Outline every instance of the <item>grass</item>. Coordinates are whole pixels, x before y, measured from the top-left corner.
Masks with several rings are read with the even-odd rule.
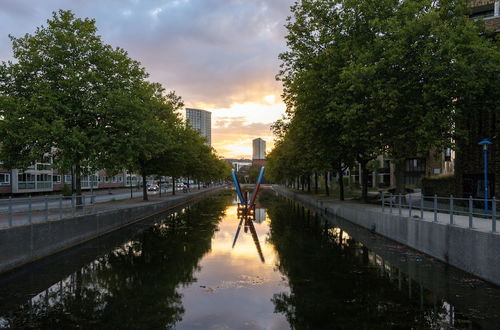
[[[314,191],[314,186],[311,186],[311,192],[309,193],[307,192],[307,188],[306,186],[304,192],[300,189],[292,189],[296,191],[296,192],[313,195],[313,196],[324,199],[335,199],[340,200],[340,186],[337,184],[332,184],[330,187],[330,196],[326,196],[325,190],[320,188],[317,194]],[[344,185],[344,198],[347,200],[361,200],[361,188],[357,185]],[[368,200],[374,200],[378,199],[378,196],[368,195]],[[369,192],[372,191],[379,191],[375,188],[369,188]]]

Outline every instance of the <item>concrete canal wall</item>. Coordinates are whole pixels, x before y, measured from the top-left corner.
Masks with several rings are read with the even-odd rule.
[[[379,212],[353,203],[331,202],[327,203],[317,200],[312,197],[300,194],[281,188],[275,187],[274,190],[283,196],[303,204],[327,216],[338,216],[360,226],[417,250],[499,286],[500,284],[500,234],[469,229],[447,224],[437,223],[420,219]]]
[[[217,187],[212,189],[195,192],[185,195],[172,196],[165,200],[146,204],[142,206],[136,206],[111,210],[69,218],[8,228],[0,230],[0,273],[5,272],[85,242],[137,222],[154,215],[207,196],[223,188]]]

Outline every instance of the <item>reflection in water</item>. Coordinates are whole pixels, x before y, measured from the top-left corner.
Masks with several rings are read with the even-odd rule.
[[[143,329],[173,328],[182,329],[283,329],[470,328],[495,328],[500,319],[497,306],[500,290],[409,250],[347,223],[326,222],[298,205],[264,195],[261,199],[268,208],[242,217],[232,196],[224,195],[212,198],[148,225],[142,224],[147,229],[134,236],[112,240],[103,253],[93,249],[81,261],[71,266],[71,271],[58,272],[57,263],[48,263],[47,268],[32,267],[30,277],[23,274],[0,276],[0,328],[40,328],[51,329],[76,327],[111,329],[120,328]],[[46,282],[22,283],[44,277]],[[79,259],[70,254],[62,258]],[[385,242],[377,246],[373,240]]]
[[[173,327],[181,318],[185,311],[182,302],[182,298],[177,289],[179,285],[188,285],[196,280],[193,275],[200,259],[211,248],[211,238],[219,220],[223,215],[226,199],[216,199],[209,202],[204,202],[192,209],[188,208],[156,224],[152,228],[93,261],[30,299],[16,310],[6,313],[0,310],[1,320],[0,327],[27,328],[62,328],[78,326],[82,328],[118,328],[153,329]]]
[[[486,311],[474,320],[457,312],[452,304],[445,299],[424,288],[422,284],[415,282],[398,268],[354,239],[341,228],[333,227],[296,204],[290,203],[271,205],[268,211],[271,222],[270,239],[279,254],[279,270],[287,276],[290,289],[290,293],[276,293],[273,299],[276,311],[285,314],[291,326],[297,329],[389,328],[489,328],[498,321],[499,315],[488,315]],[[498,291],[490,287],[478,294],[487,299],[489,294],[498,298]],[[398,252],[400,259],[405,257],[405,249]],[[420,256],[414,259],[418,264],[424,256]],[[407,266],[414,267],[409,261]]]
[[[246,233],[250,231],[253,240],[262,263],[265,263],[265,259],[263,254],[257,233],[253,222],[256,221],[261,224],[266,218],[265,215],[265,210],[261,208],[250,208],[240,207],[240,204],[238,204],[238,209],[237,213],[240,220],[236,231],[232,246],[233,249],[238,239],[238,237],[243,223],[244,225],[244,232]],[[260,221],[257,220],[257,213],[259,218]]]

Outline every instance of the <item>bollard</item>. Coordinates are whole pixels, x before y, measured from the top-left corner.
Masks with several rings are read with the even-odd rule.
[[[492,198],[492,232],[496,233],[496,200],[494,196]]]
[[[49,196],[45,195],[45,221],[48,221],[48,197]]]
[[[59,218],[62,219],[62,205],[63,199],[62,195],[60,195],[59,200]]]
[[[384,212],[384,206],[385,202],[384,197],[384,192],[381,193],[382,208],[382,212]]]
[[[412,203],[411,194],[408,195],[409,201],[408,199],[409,207],[409,216],[411,219],[412,213]]]
[[[12,196],[9,196],[8,214],[8,216],[9,227],[12,227],[13,214],[12,213]]]
[[[437,222],[437,196],[435,193],[434,198],[434,222]]]
[[[401,217],[402,213],[402,202],[401,204],[402,195],[400,194],[398,196],[399,210],[399,214]]]
[[[453,195],[450,195],[450,224],[454,224],[453,223],[454,204]]]
[[[420,216],[422,220],[424,216],[424,196],[421,192],[420,207]]]
[[[32,198],[30,194],[29,196],[28,213],[28,219],[30,225],[32,222]]]
[[[469,228],[472,228],[473,220],[473,201],[472,194],[469,198]]]
[[[390,212],[392,215],[393,201],[393,196],[391,192],[390,197]]]

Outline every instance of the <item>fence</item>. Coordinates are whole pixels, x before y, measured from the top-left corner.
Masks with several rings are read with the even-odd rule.
[[[486,199],[468,198],[458,198],[450,195],[450,197],[426,196],[418,196],[395,194],[386,195],[382,192],[381,199],[381,203],[382,213],[388,209],[390,213],[397,211],[400,216],[404,213],[410,217],[425,219],[429,214],[425,212],[432,212],[432,221],[439,222],[444,214],[449,216],[449,224],[455,224],[455,221],[461,216],[468,217],[468,228],[472,229],[477,224],[478,218],[482,218],[482,221],[487,220],[491,220],[491,231],[496,233],[496,217],[498,210],[497,200],[494,198],[486,200],[490,211],[486,215],[482,209],[476,207],[484,205]],[[476,218],[476,224],[474,222]]]
[[[0,200],[0,227],[11,227],[15,225],[29,224],[37,222],[45,222],[49,220],[60,219],[65,217],[92,213],[95,211],[96,199],[95,195],[49,196],[46,195],[42,197],[32,198],[31,196],[27,198],[11,198]]]

